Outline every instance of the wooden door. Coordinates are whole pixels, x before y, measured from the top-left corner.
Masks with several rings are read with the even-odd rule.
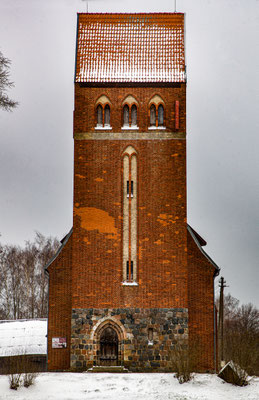
[[[118,365],[118,337],[116,332],[113,328],[109,326],[102,332],[100,339],[100,365],[114,366]]]

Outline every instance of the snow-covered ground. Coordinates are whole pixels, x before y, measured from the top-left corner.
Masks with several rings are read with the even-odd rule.
[[[119,374],[97,373],[42,373],[37,377],[35,385],[28,388],[20,387],[16,392],[9,389],[7,376],[0,376],[0,400],[12,399],[23,400],[135,400],[165,400],[169,399],[174,400],[259,400],[259,378],[254,379],[249,386],[241,388],[225,383],[215,375],[203,374],[195,374],[194,378],[191,382],[180,385],[177,380],[172,374],[153,373],[153,374],[141,373],[128,373]]]
[[[46,354],[47,350],[47,319],[37,319],[33,320],[26,320],[4,321],[0,321],[0,356],[18,355],[25,354]]]
[[[191,382],[180,385],[173,374],[160,374],[156,373],[150,374],[129,373],[123,374],[91,373],[42,373],[37,378],[35,384],[27,389],[22,386],[16,391],[10,390],[7,376],[0,376],[0,400],[16,399],[21,400],[143,400],[165,400],[169,399],[176,400],[259,400],[259,378],[255,378],[248,387],[241,388],[225,383],[215,375],[203,374],[196,374]],[[47,324],[45,320],[0,321],[0,356],[20,354],[46,354],[46,342]]]

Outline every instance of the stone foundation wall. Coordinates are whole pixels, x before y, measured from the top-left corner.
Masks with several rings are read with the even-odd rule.
[[[124,309],[119,308],[115,309],[73,309],[72,314],[71,337],[71,370],[85,370],[93,366],[99,365],[100,352],[99,333],[104,328],[109,325],[117,332],[119,341],[118,350],[118,361],[117,365],[123,365],[131,371],[136,371],[140,372],[147,371],[156,371],[163,372],[170,371],[170,360],[169,353],[177,342],[188,339],[188,310],[184,308],[143,309],[133,308]],[[153,331],[153,340],[149,340],[148,333],[151,328]]]

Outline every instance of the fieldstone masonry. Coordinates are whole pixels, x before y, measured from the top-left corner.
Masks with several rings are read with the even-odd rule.
[[[71,338],[71,370],[86,370],[94,366],[99,365],[100,346],[98,336],[98,331],[102,328],[109,325],[113,327],[118,333],[119,340],[118,365],[122,365],[132,371],[158,371],[163,372],[170,371],[170,366],[169,353],[177,342],[188,339],[188,310],[185,308],[155,308],[151,309],[129,308],[118,308],[114,309],[72,309],[72,315]],[[150,328],[153,330],[153,340],[149,341],[148,332]]]

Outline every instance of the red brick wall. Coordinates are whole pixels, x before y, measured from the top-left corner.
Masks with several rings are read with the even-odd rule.
[[[201,252],[188,232],[187,240],[188,244],[188,288],[189,328],[189,334],[190,342],[197,348],[198,364],[198,369],[202,371],[210,371],[214,370],[214,298],[214,279],[213,277],[215,269],[212,265]]]
[[[150,125],[149,112],[149,102],[153,96],[158,95],[164,100],[165,106],[165,125],[169,131],[175,132],[175,101],[179,101],[179,131],[186,132],[186,84],[179,84],[174,87],[163,87],[159,88],[149,87],[83,87],[79,84],[75,84],[75,100],[74,123],[74,133],[85,132],[94,132],[96,124],[96,102],[100,96],[105,95],[108,97],[111,103],[111,125],[114,132],[120,132],[123,124],[122,106],[123,100],[129,95],[133,95],[139,104],[138,111],[138,120],[139,132],[147,132]]]
[[[115,141],[75,140],[75,149],[73,259],[72,283],[73,308],[138,307],[187,307],[187,269],[186,248],[187,244],[186,229],[186,191],[185,140],[141,141]],[[121,285],[122,279],[122,199],[121,176],[121,154],[128,144],[134,146],[138,154],[138,276],[139,287],[126,287]]]
[[[73,257],[72,284],[72,308],[137,307],[187,307],[186,212],[186,143],[184,139],[158,140],[75,140],[74,189]],[[180,101],[180,131],[185,133],[185,86],[155,88],[83,87],[76,83],[75,93],[74,133],[93,132],[96,124],[95,103],[102,94],[106,95],[111,102],[111,120],[112,132],[121,132],[122,120],[122,102],[129,95],[134,96],[139,103],[138,112],[138,120],[139,132],[148,132],[149,120],[149,101],[156,94],[162,97],[165,103],[165,124],[169,131],[174,131],[175,99]],[[129,144],[138,152],[138,287],[122,287],[122,211],[121,164],[121,154]]]
[[[50,277],[49,308],[49,370],[70,368],[71,309],[143,308],[189,308],[189,330],[190,338],[193,343],[199,338],[199,353],[202,354],[199,364],[201,371],[214,369],[213,336],[213,277],[214,269],[197,247],[186,228],[186,137],[157,140],[155,130],[154,139],[132,140],[103,140],[75,139],[74,156],[74,211],[73,234],[61,253],[49,268]],[[165,118],[166,132],[175,132],[175,100],[180,102],[179,118],[180,124],[179,131],[184,133],[186,128],[185,85],[157,88],[81,87],[76,83],[75,93],[74,134],[90,132],[99,133],[94,128],[96,124],[95,107],[96,100],[103,94],[107,96],[111,102],[111,118],[112,132],[121,132],[122,120],[122,103],[128,94],[134,96],[139,103],[138,112],[139,133],[148,132],[149,122],[148,102],[156,94],[161,96],[165,103]],[[131,287],[122,285],[122,172],[121,155],[128,145],[133,146],[137,152],[138,162],[138,252],[137,281],[139,285]],[[68,337],[68,349],[51,349],[51,337]]]
[[[68,369],[70,366],[70,353],[71,319],[71,267],[72,245],[72,237],[70,237],[68,241],[58,256],[48,268],[49,276],[49,304],[48,327],[48,370],[59,370]],[[52,349],[52,337],[67,337],[67,348],[61,349]]]

